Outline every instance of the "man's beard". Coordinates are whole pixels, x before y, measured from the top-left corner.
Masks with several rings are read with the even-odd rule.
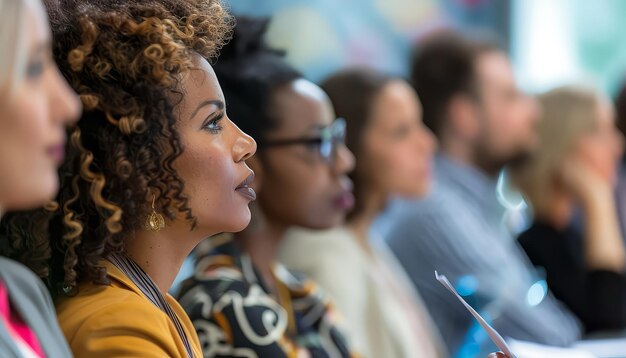
[[[500,171],[506,167],[510,167],[514,168],[522,165],[530,159],[532,155],[532,151],[528,149],[520,149],[514,152],[509,155],[503,156],[495,154],[483,145],[479,145],[474,152],[474,161],[479,168],[490,176],[495,177],[500,173]]]

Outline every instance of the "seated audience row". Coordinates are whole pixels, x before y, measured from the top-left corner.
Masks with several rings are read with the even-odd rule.
[[[506,337],[553,345],[568,345],[588,332],[624,329],[626,254],[614,192],[624,148],[623,137],[616,131],[613,106],[596,92],[578,87],[559,88],[533,99],[519,91],[508,57],[497,44],[444,31],[424,40],[415,53],[410,81],[362,68],[342,70],[317,86],[288,64],[281,53],[265,44],[266,19],[232,18],[220,0],[45,0],[45,7],[37,0],[0,0],[0,237],[0,351],[12,357],[73,357],[154,356],[183,357],[482,357],[495,349],[463,306],[433,278],[435,270],[447,275],[462,295]],[[517,241],[506,226],[507,203],[499,191],[505,171],[529,202],[535,220]],[[195,271],[182,285],[178,301],[168,293],[183,263],[195,247]]]

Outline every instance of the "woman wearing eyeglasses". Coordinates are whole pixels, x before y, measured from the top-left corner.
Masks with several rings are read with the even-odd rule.
[[[288,234],[281,247],[280,259],[290,268],[307,274],[326,290],[344,316],[348,337],[354,348],[365,358],[446,357],[436,329],[425,307],[405,273],[384,244],[372,240],[369,230],[375,218],[384,208],[388,199],[393,195],[416,197],[424,195],[431,185],[430,165],[435,147],[435,139],[421,121],[421,105],[414,90],[403,80],[365,69],[351,69],[335,74],[322,85],[330,97],[337,113],[347,120],[347,146],[357,157],[356,167],[351,175],[355,185],[356,206],[349,214],[345,225],[325,232],[294,230]]]
[[[342,120],[336,120],[329,100],[323,91],[284,63],[279,54],[264,47],[261,38],[266,26],[265,22],[239,18],[233,41],[223,49],[215,70],[220,80],[231,115],[239,126],[258,141],[257,155],[248,162],[257,175],[252,185],[257,194],[257,200],[252,207],[253,218],[249,228],[233,237],[212,238],[208,242],[212,247],[209,253],[198,257],[195,276],[183,284],[180,301],[192,320],[202,343],[205,357],[255,356],[262,357],[350,357],[351,353],[337,328],[332,306],[313,283],[295,276],[276,262],[277,248],[289,226],[296,225],[311,228],[328,228],[341,223],[354,202],[350,181],[345,174],[353,168],[353,157],[343,143],[345,125]]]

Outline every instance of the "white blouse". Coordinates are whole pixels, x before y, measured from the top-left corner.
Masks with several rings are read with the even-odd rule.
[[[383,243],[377,243],[370,253],[358,241],[354,234],[346,228],[337,228],[332,230],[317,232],[300,229],[292,229],[282,243],[279,260],[292,270],[302,272],[325,289],[345,320],[344,325],[351,347],[365,358],[405,358],[409,357],[436,358],[446,356],[440,337],[422,301],[403,270]]]

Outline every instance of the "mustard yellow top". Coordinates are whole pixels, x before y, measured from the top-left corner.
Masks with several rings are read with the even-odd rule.
[[[147,299],[131,280],[109,261],[104,261],[112,285],[106,286],[89,283],[79,284],[79,293],[74,297],[65,297],[58,300],[56,306],[59,323],[72,351],[76,357],[177,357],[186,358],[186,351],[182,340],[179,336],[175,326],[168,316]],[[190,342],[195,358],[202,358],[202,353],[198,337],[190,320],[176,300],[167,294],[166,299],[177,316]]]

